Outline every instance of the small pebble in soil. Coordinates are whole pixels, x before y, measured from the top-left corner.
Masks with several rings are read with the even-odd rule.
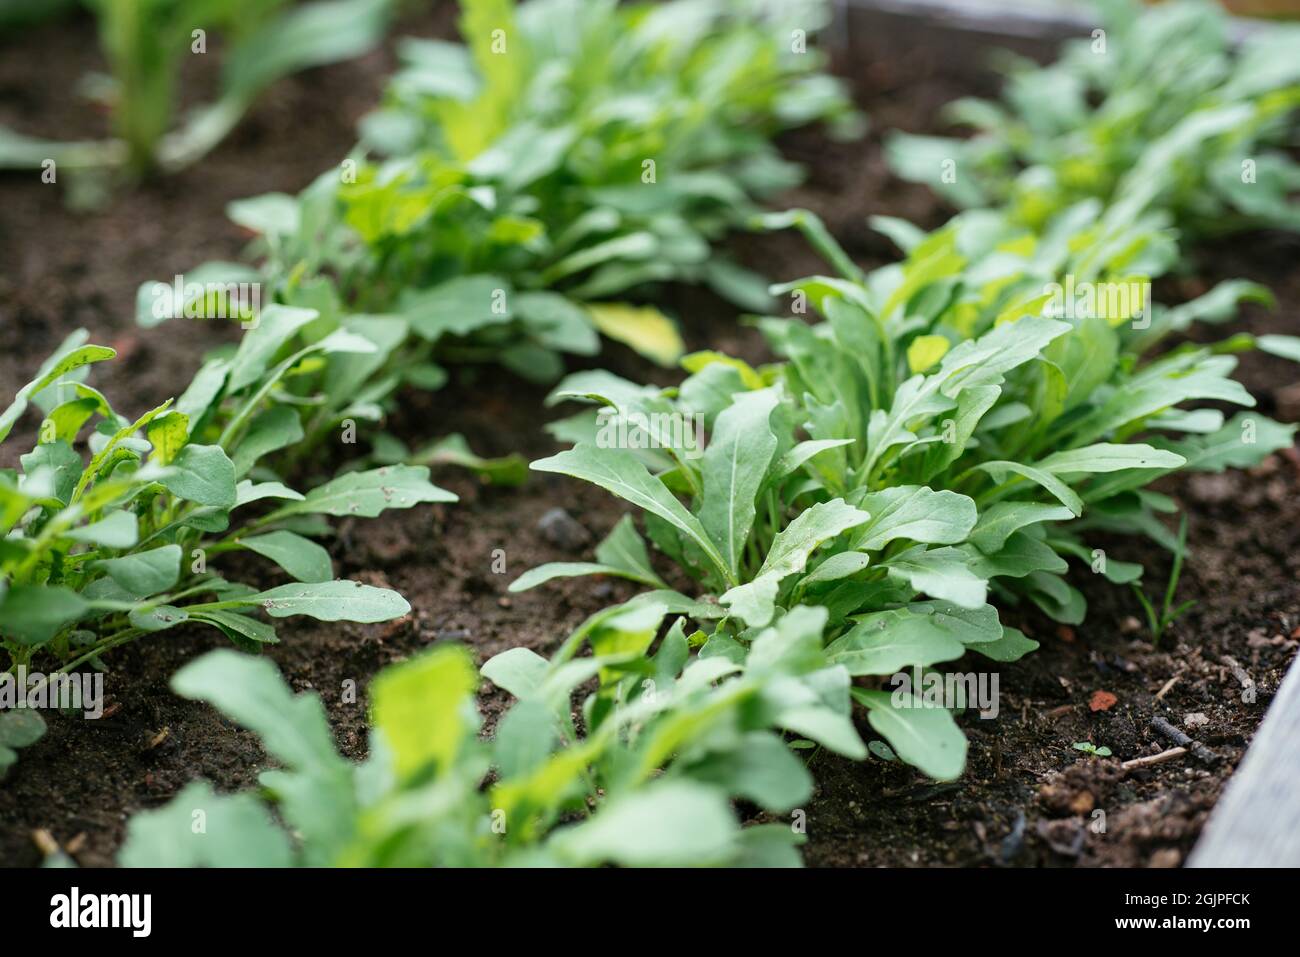
[[[1204,713],[1198,712],[1193,712],[1185,715],[1183,723],[1186,728],[1196,728],[1204,726],[1209,723],[1209,719]]]
[[[1172,848],[1164,848],[1155,852],[1151,857],[1148,865],[1153,868],[1177,868],[1181,863],[1181,853],[1178,849]]]
[[[564,508],[555,507],[550,509],[542,516],[537,525],[538,529],[550,544],[567,551],[577,551],[590,543],[592,537],[589,531],[572,517]]]

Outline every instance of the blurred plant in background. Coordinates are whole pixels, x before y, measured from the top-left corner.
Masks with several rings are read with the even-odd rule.
[[[1286,25],[1250,33],[1235,50],[1230,42],[1227,18],[1217,6],[1201,0],[1164,4],[1146,11],[1133,0],[1098,0],[1104,28],[1065,45],[1058,60],[1045,67],[1005,54],[1007,81],[1000,101],[964,98],[947,107],[950,118],[977,131],[968,139],[893,134],[887,144],[891,164],[901,177],[928,185],[961,208],[1004,204],[1020,224],[1038,230],[1072,204],[1092,196],[1121,209],[1163,211],[1184,233],[1220,233],[1261,226],[1300,230],[1300,206],[1288,199],[1300,186],[1300,167],[1285,149],[1296,141],[1300,85],[1300,29]]]
[[[374,47],[386,33],[394,0],[315,0],[295,5],[284,0],[83,0],[97,21],[101,47],[111,73],[100,93],[111,108],[113,137],[106,140],[51,141],[0,128],[0,168],[39,168],[50,160],[62,168],[137,177],[146,173],[175,171],[194,162],[215,147],[233,128],[259,94],[278,79],[298,71],[359,56]],[[206,54],[210,31],[223,39],[222,70],[216,97],[178,120],[180,71],[185,56]],[[24,22],[6,8],[0,16],[0,27]],[[50,15],[64,11],[70,4],[51,4]]]

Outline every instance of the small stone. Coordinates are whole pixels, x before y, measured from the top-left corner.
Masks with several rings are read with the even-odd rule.
[[[1074,796],[1069,805],[1071,811],[1080,815],[1089,813],[1095,806],[1095,798],[1089,791],[1081,791]]]
[[[1195,500],[1209,504],[1223,503],[1233,500],[1236,496],[1239,486],[1231,474],[1204,473],[1195,475],[1188,480],[1189,493]]]
[[[563,508],[556,507],[547,511],[539,521],[537,527],[547,541],[558,548],[568,551],[577,551],[590,543],[592,537],[589,531],[577,521]]]
[[[1176,868],[1180,866],[1182,858],[1181,852],[1175,848],[1164,848],[1155,852],[1151,857],[1148,865],[1153,868]]]
[[[1209,719],[1204,713],[1198,712],[1193,712],[1185,715],[1183,722],[1185,727],[1190,728],[1198,728],[1209,724]]]
[[[1134,616],[1125,616],[1120,623],[1120,629],[1123,634],[1128,635],[1132,635],[1142,630],[1142,623]]]

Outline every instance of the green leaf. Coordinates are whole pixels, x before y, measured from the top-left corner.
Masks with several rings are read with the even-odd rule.
[[[735,747],[723,752],[707,754],[690,772],[693,778],[715,785],[728,794],[734,794],[752,801],[772,813],[785,813],[805,802],[813,792],[813,780],[804,765],[778,736],[770,732],[749,732]]]
[[[523,699],[530,697],[540,688],[549,667],[547,660],[531,650],[523,647],[515,647],[496,655],[483,665],[481,670],[482,676],[516,698]]]
[[[829,502],[819,503],[800,514],[776,536],[762,566],[751,582],[732,588],[719,598],[720,603],[730,606],[733,612],[755,627],[765,625],[771,618],[772,602],[782,578],[803,570],[809,557],[819,546],[849,529],[863,524],[870,519],[869,513],[849,506],[840,498]]]
[[[135,609],[128,614],[128,618],[132,626],[148,632],[155,632],[169,629],[189,620],[189,615],[184,609],[169,605],[160,605],[151,607]]]
[[[319,513],[337,516],[375,517],[387,509],[406,509],[422,503],[453,502],[457,500],[455,495],[431,484],[428,480],[429,469],[422,466],[395,465],[359,472],[346,473],[309,492],[304,500],[291,502],[273,513],[276,518],[299,514]]]
[[[654,587],[664,589],[668,587],[654,571],[646,546],[636,529],[635,523],[630,515],[624,515],[605,539],[596,547],[595,554],[598,561],[612,567],[620,569],[629,577],[634,577]]]
[[[521,485],[528,477],[528,461],[518,453],[496,458],[484,458],[474,453],[463,436],[459,434],[452,434],[438,440],[412,457],[413,461],[423,465],[453,465],[469,469],[495,485],[511,487]]]
[[[1300,363],[1300,337],[1288,335],[1267,334],[1256,337],[1256,345],[1261,351]]]
[[[461,747],[475,733],[478,723],[473,697],[478,681],[472,661],[463,649],[455,646],[443,646],[380,672],[370,686],[373,726],[391,749],[397,774],[408,779],[431,765],[444,773],[452,766]]]
[[[91,567],[108,575],[126,592],[136,598],[144,598],[166,591],[176,584],[179,578],[182,550],[180,545],[172,544],[120,557],[96,561]]]
[[[570,865],[616,864],[627,867],[699,866],[724,863],[735,851],[739,831],[724,792],[702,784],[683,780],[663,780],[608,802],[587,822],[558,831],[549,843],[552,850]]]
[[[1212,472],[1219,472],[1227,468],[1247,468],[1252,467],[1274,452],[1290,447],[1294,442],[1296,425],[1278,423],[1258,414],[1241,412],[1213,434],[1194,437],[1179,443],[1168,443],[1174,451],[1186,457],[1188,470]]]
[[[88,542],[92,545],[102,545],[108,549],[128,549],[139,541],[139,521],[133,513],[121,508],[100,519],[80,528],[69,529],[65,534],[74,541]]]
[[[987,583],[968,566],[969,558],[962,552],[953,548],[926,549],[922,546],[917,546],[885,562],[891,578],[907,581],[914,588],[935,598],[944,599],[966,608],[979,608],[986,602]]]
[[[231,453],[237,478],[244,476],[263,456],[301,441],[304,436],[298,411],[288,406],[276,405],[261,413],[252,420],[247,431]]]
[[[595,484],[664,520],[699,546],[724,581],[734,580],[726,561],[718,551],[700,521],[678,501],[659,479],[654,478],[632,453],[624,449],[600,448],[585,442],[558,454],[532,463],[532,470],[569,475]]]
[[[376,46],[383,38],[392,8],[382,0],[330,0],[290,6],[241,40],[227,55],[222,77],[223,95],[237,102],[247,102],[261,90],[280,78],[309,68],[338,62],[359,56]]]
[[[46,724],[37,711],[24,708],[16,710],[6,710],[0,713],[0,747],[15,749],[29,746],[41,738],[46,733]]]
[[[403,315],[409,320],[412,331],[424,339],[435,342],[445,335],[466,336],[485,327],[512,322],[509,306],[512,287],[502,279],[488,274],[457,277],[432,288],[404,298],[402,306]]]
[[[1173,469],[1181,466],[1186,462],[1182,456],[1141,443],[1123,444],[1098,443],[1084,447],[1055,453],[1036,463],[1036,468],[1054,475],[1070,475],[1104,473],[1133,468],[1150,468]]]
[[[864,496],[858,507],[870,513],[871,519],[855,533],[852,549],[863,551],[879,551],[891,542],[900,539],[929,544],[952,544],[964,541],[976,522],[977,514],[975,503],[966,496],[947,490],[937,491],[917,486],[897,486]]]
[[[549,757],[557,737],[551,712],[540,700],[520,700],[513,705],[497,724],[493,750],[494,760],[501,778],[507,779],[531,773]]]
[[[1003,460],[997,460],[978,464],[976,468],[989,474],[996,482],[1005,483],[1009,474],[1014,474],[1038,484],[1049,492],[1076,517],[1083,513],[1083,501],[1072,489],[1056,476],[1041,469],[1015,462]]]
[[[279,482],[273,481],[258,483],[246,479],[239,482],[236,489],[236,508],[243,505],[266,498],[285,499],[301,501],[306,497]]]
[[[58,350],[43,366],[37,378],[20,389],[11,405],[0,414],[0,442],[5,439],[18,419],[26,408],[29,399],[69,373],[87,365],[114,357],[117,353],[111,348],[91,345]],[[79,336],[83,342],[85,335],[83,331]],[[74,341],[70,336],[69,342]]]
[[[1064,506],[1030,502],[998,502],[983,511],[970,537],[970,541],[986,554],[993,554],[1000,550],[1010,535],[1023,528],[1046,521],[1067,521],[1075,516],[1074,512]]]
[[[236,474],[234,465],[220,446],[191,444],[184,447],[171,465],[171,471],[159,478],[159,483],[181,499],[200,505],[206,505],[228,510],[234,507],[236,502]]]
[[[257,645],[279,643],[274,627],[257,619],[231,611],[219,610],[193,611],[190,618],[210,624],[220,630],[238,647],[246,651],[255,650]]]
[[[33,476],[39,471],[45,471],[54,483],[53,497],[63,504],[68,504],[82,474],[84,464],[80,456],[66,442],[57,441],[50,443],[37,445],[32,451],[20,457],[20,461],[26,476]]]
[[[739,394],[717,417],[712,437],[702,459],[703,495],[699,518],[710,538],[718,547],[734,579],[738,577],[740,562],[756,514],[755,499],[764,482],[777,447],[777,439],[768,422],[779,400],[779,389],[772,388]]]
[[[316,310],[299,308],[273,303],[261,310],[256,326],[246,331],[230,364],[226,391],[232,394],[260,380],[268,370],[276,355],[300,330],[320,315]]]
[[[302,614],[323,621],[351,621],[365,623],[381,622],[401,617],[410,611],[410,604],[395,591],[348,580],[313,583],[296,583],[277,587],[238,600],[241,605],[257,605],[273,617],[279,618]]]
[[[242,546],[273,561],[300,582],[322,582],[330,580],[333,576],[332,563],[328,552],[318,544],[290,531],[279,530],[249,538],[239,539]]]
[[[18,584],[10,586],[0,599],[0,633],[24,645],[37,646],[44,644],[54,637],[62,626],[80,619],[90,607],[77,593],[66,587]]]
[[[146,436],[154,449],[152,459],[162,465],[166,465],[174,460],[180,453],[188,438],[190,429],[189,420],[184,414],[173,410],[150,422],[146,427]]]
[[[263,805],[251,795],[218,796],[204,781],[195,781],[186,786],[171,802],[159,809],[137,813],[128,823],[126,839],[117,861],[125,867],[289,867],[294,859],[289,837],[273,821]],[[202,830],[195,828],[196,819],[203,822]]]
[[[826,653],[829,663],[843,665],[851,675],[888,675],[907,667],[924,666],[960,658],[965,652],[965,646],[937,615],[921,614],[906,608],[873,613],[860,618],[850,630],[827,647]]]
[[[926,706],[918,699],[907,696],[903,703],[908,707],[895,707],[888,692],[853,688],[852,693],[854,698],[868,708],[868,719],[873,729],[883,736],[900,758],[939,781],[956,779],[964,769],[967,749],[966,739],[946,709]]]
[[[972,649],[998,662],[1011,662],[1016,661],[1039,647],[1039,643],[1027,637],[1017,629],[1009,627],[1003,627],[1003,637],[996,641],[979,644]]]

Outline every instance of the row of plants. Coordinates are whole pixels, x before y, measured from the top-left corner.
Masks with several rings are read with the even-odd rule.
[[[367,515],[454,497],[429,483],[425,467],[404,459],[467,463],[497,480],[510,480],[511,463],[488,463],[470,456],[456,437],[412,455],[373,434],[371,454],[304,495],[289,487],[313,452],[356,418],[379,423],[400,386],[436,388],[446,379],[438,362],[490,357],[536,377],[559,374],[554,351],[594,352],[599,328],[669,362],[682,352],[668,318],[652,310],[591,301],[573,277],[602,283],[603,295],[664,278],[706,278],[740,296],[766,285],[737,267],[709,260],[703,247],[756,209],[755,197],[796,181],[767,141],[776,129],[835,116],[849,126],[848,102],[800,41],[786,52],[758,4],[685,3],[662,8],[489,1],[465,5],[467,50],[450,44],[411,44],[388,106],[365,131],[389,130],[387,146],[367,144],[298,197],[270,196],[234,205],[232,215],[262,235],[257,276],[277,301],[260,311],[240,295],[245,267],[216,263],[187,275],[179,291],[146,283],[139,297],[139,319],[224,317],[245,321],[239,347],[208,358],[184,395],[134,421],[116,415],[100,393],[84,383],[88,365],[113,355],[75,335],[4,412],[5,435],[30,402],[46,413],[35,450],[6,474],[6,575],[0,614],[12,668],[36,661],[61,669],[101,664],[111,648],[192,619],[223,630],[243,651],[275,638],[256,612],[375,622],[403,615],[410,608],[397,593],[351,582],[333,582],[329,554],[310,537],[330,533],[321,515]],[[795,861],[787,828],[775,837],[738,832],[727,800],[744,795],[777,812],[804,799],[812,786],[798,761],[772,731],[778,715],[807,722],[809,736],[856,756],[866,752],[848,720],[847,676],[838,675],[838,696],[807,647],[818,643],[817,613],[801,625],[795,618],[770,636],[771,662],[695,667],[680,625],[670,649],[650,653],[666,604],[641,603],[587,624],[551,662],[508,653],[483,668],[520,699],[487,748],[477,742],[472,693],[477,684],[466,652],[445,649],[389,671],[374,682],[375,747],[366,765],[352,766],[332,752],[319,704],[292,700],[267,663],[232,653],[207,655],[175,677],[179,692],[208,699],[265,736],[267,751],[285,764],[276,790],[293,842],[249,824],[249,798],[211,799],[212,825],[231,842],[179,841],[173,824],[189,810],[134,824],[123,862],[285,862],[429,860],[429,844],[463,836],[459,860],[663,863],[697,858],[706,837],[711,861]],[[251,551],[277,563],[300,583],[264,591],[228,581],[206,564],[222,552]],[[492,794],[512,822],[507,843],[490,842],[468,793],[477,793],[487,767],[499,778]],[[675,824],[695,821],[695,830],[671,839],[672,827],[638,835],[629,820],[680,805]],[[520,177],[524,138],[546,127],[554,148],[532,177]],[[602,683],[578,735],[568,711],[573,688],[594,676]],[[582,833],[538,844],[563,819],[593,809],[598,797],[603,812]],[[369,160],[362,150],[383,148],[395,154],[392,135],[404,117],[417,133],[403,155]],[[666,273],[640,266],[670,245],[681,254]],[[87,461],[73,449],[82,428],[96,416]],[[585,205],[584,229],[551,239]],[[448,817],[412,806],[442,794]],[[554,100],[520,103],[551,83]],[[461,87],[412,97],[457,76]],[[298,820],[290,793],[311,794]],[[493,104],[502,112],[495,129],[483,124]],[[199,792],[185,792],[173,808],[187,808]],[[408,305],[411,289],[423,293],[419,308]],[[629,736],[644,742],[638,765]]]
[[[282,472],[287,450],[303,438],[303,412],[351,400],[347,370],[357,375],[384,359],[374,341],[342,329],[277,359],[298,328],[319,318],[314,311],[271,305],[230,356],[207,361],[184,392],[137,417],[119,414],[104,394],[84,381],[93,364],[113,358],[113,349],[87,343],[84,330],[69,337],[0,416],[0,444],[30,404],[43,413],[35,446],[19,458],[20,469],[0,469],[0,642],[7,655],[7,670],[28,669],[43,673],[105,667],[103,655],[125,644],[191,622],[212,626],[248,652],[277,641],[272,620],[301,614],[328,621],[381,622],[409,612],[407,600],[392,590],[335,578],[332,557],[317,540],[332,534],[328,516],[372,517],[388,510],[456,499],[428,481],[427,467],[396,465],[344,472],[303,494],[290,486]],[[230,572],[265,575],[255,562],[231,560],[236,553],[256,554],[280,567],[293,582],[265,590],[229,577]],[[342,359],[317,392],[305,398],[291,394],[287,383],[310,372],[326,355]],[[25,712],[23,745],[45,730],[36,712]],[[3,742],[0,771],[17,758],[9,740]]]
[[[671,4],[676,19],[655,22],[660,8],[593,7],[590,22],[565,3],[467,4],[468,50],[439,45],[416,49],[365,134],[389,159],[357,161],[353,183],[331,170],[298,198],[267,197],[231,212],[261,234],[259,276],[291,315],[316,310],[277,349],[392,331],[343,394],[352,404],[315,409],[297,447],[310,447],[349,414],[379,420],[400,385],[439,386],[445,362],[493,358],[535,377],[552,377],[573,341],[542,336],[541,329],[602,330],[666,361],[662,316],[623,312],[614,323],[589,301],[663,279],[702,279],[749,300],[754,281],[717,282],[709,259],[663,260],[683,224],[704,241],[737,223],[802,230],[838,272],[771,288],[824,317],[820,324],[772,316],[755,320],[781,361],[757,368],[714,351],[684,357],[688,378],[672,390],[638,385],[599,371],[569,376],[551,396],[595,406],[551,427],[572,448],[532,465],[594,482],[639,507],[656,562],[631,516],[621,520],[590,562],[543,566],[511,585],[524,590],[565,574],[617,574],[652,590],[585,622],[550,660],[517,648],[485,663],[480,674],[516,699],[487,742],[478,736],[473,665],[464,650],[444,646],[382,672],[371,685],[371,757],[357,765],[336,755],[318,698],[291,695],[266,662],[218,651],[181,670],[173,686],[258,732],[283,769],[262,776],[281,823],[254,796],[216,797],[201,783],[132,822],[123,862],[146,863],[796,863],[797,828],[738,828],[731,798],[783,815],[808,798],[812,779],[794,751],[820,746],[857,759],[867,753],[849,715],[856,701],[896,756],[941,780],[961,774],[967,744],[950,711],[879,690],[885,675],[950,662],[973,650],[1001,663],[1037,647],[994,608],[1028,601],[1062,622],[1081,621],[1085,603],[1064,575],[1074,559],[1118,582],[1139,580],[1142,569],[1089,548],[1090,533],[1139,531],[1176,545],[1160,517],[1178,506],[1148,486],[1171,470],[1244,467],[1291,443],[1294,427],[1188,403],[1255,404],[1230,373],[1243,348],[1300,358],[1300,340],[1238,335],[1210,348],[1170,342],[1192,322],[1230,319],[1238,302],[1267,292],[1235,282],[1169,310],[1150,303],[1144,284],[1179,264],[1168,193],[1156,189],[1141,203],[1093,193],[1032,224],[1015,205],[971,210],[929,236],[898,220],[876,222],[906,252],[903,261],[865,276],[807,211],[756,216],[749,201],[721,211],[675,191],[622,195],[610,185],[667,186],[703,158],[640,183],[635,118],[694,107],[696,99],[669,100],[664,90],[693,76],[706,102],[724,67],[762,33],[708,19],[677,59],[683,11],[721,11],[711,3]],[[313,382],[352,354],[324,348],[278,392],[292,403],[316,398]],[[1074,283],[1142,290],[1117,309],[1072,311]],[[719,170],[774,153],[764,139],[738,134]],[[605,97],[641,53],[650,94]],[[768,95],[737,131],[778,127],[774,73]],[[622,65],[585,88],[554,60],[599,71],[605,53]],[[489,60],[500,22],[505,43],[528,37],[521,60]],[[465,111],[491,118],[501,112],[497,141],[481,140]],[[413,457],[386,438],[371,453],[396,463]],[[533,295],[569,319],[539,324]],[[545,121],[516,113],[525,88]],[[710,439],[705,449],[681,423],[701,422]],[[837,94],[815,114],[848,116]],[[702,144],[688,124],[680,149],[688,156]],[[765,89],[743,70],[740,93]],[[653,138],[668,144],[676,115]],[[551,243],[581,222],[571,245]],[[720,100],[715,125],[734,114]],[[527,219],[532,239],[512,242]]]

